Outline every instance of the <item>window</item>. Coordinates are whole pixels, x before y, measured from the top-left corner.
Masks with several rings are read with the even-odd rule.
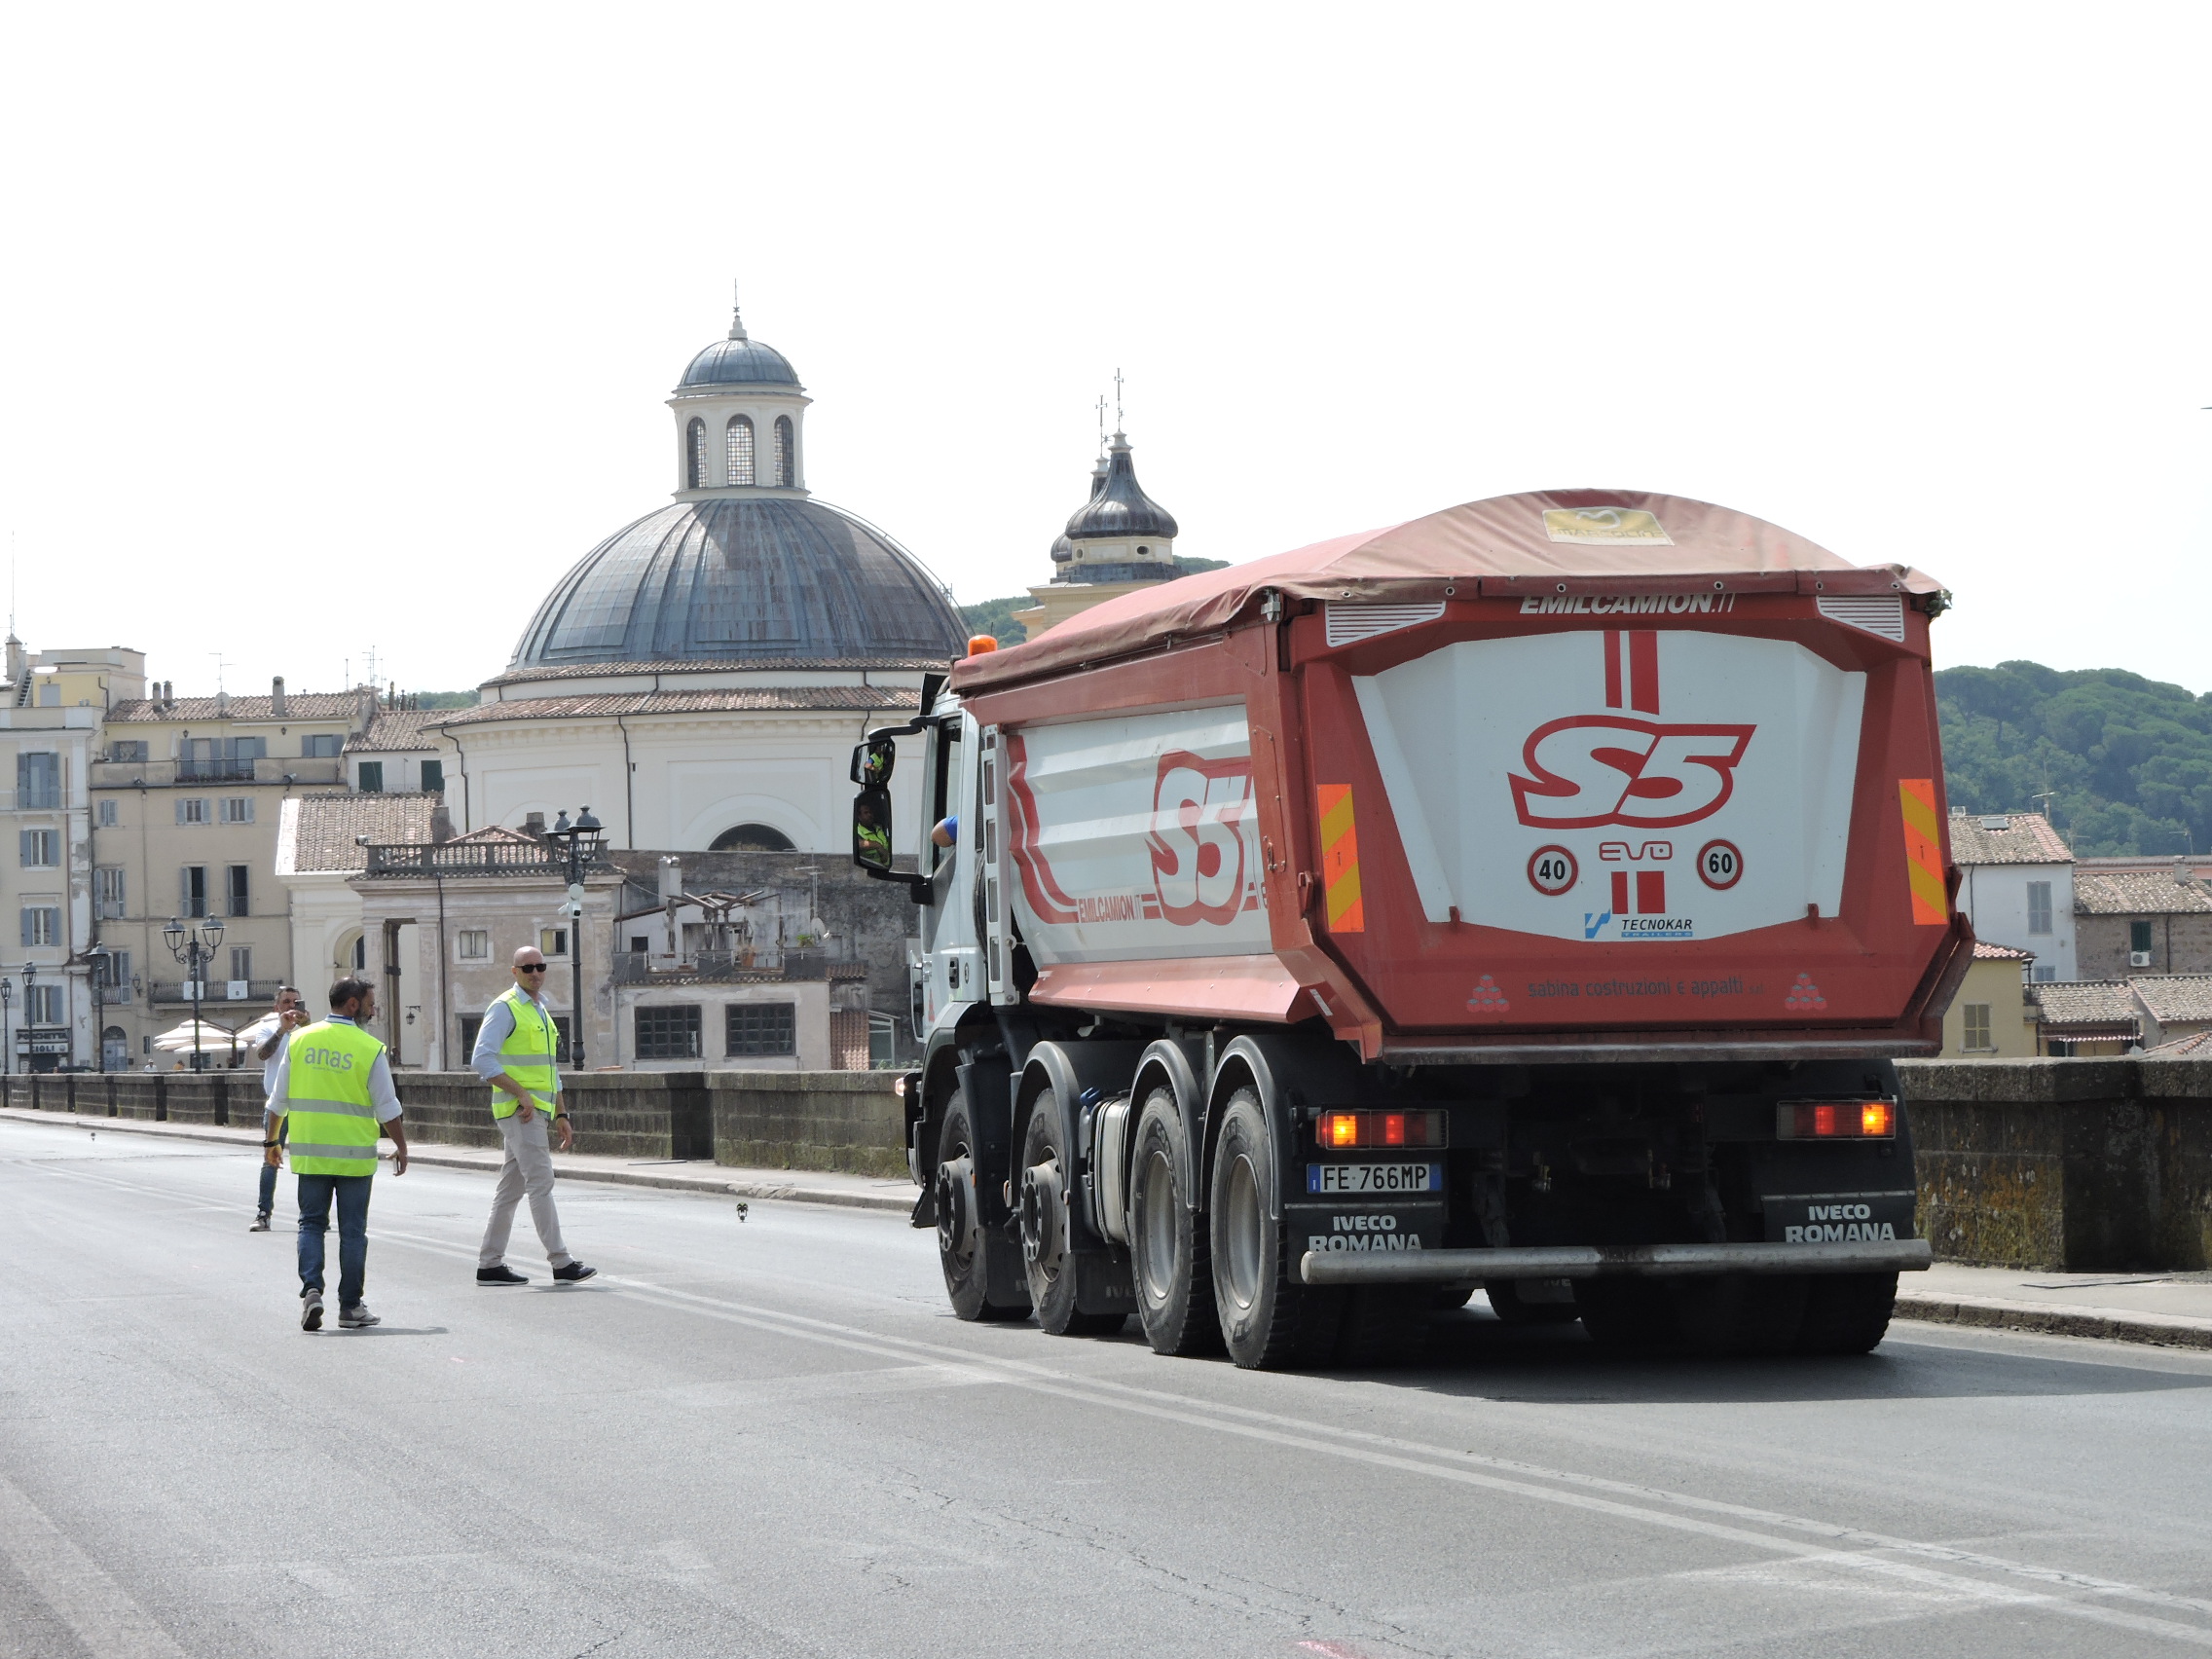
[[[442,793],[445,786],[441,759],[424,759],[420,763],[421,789],[427,793]]]
[[[2027,923],[2029,934],[2047,935],[2052,932],[2052,917],[2051,883],[2047,881],[2033,881],[2026,884],[2028,918]]]
[[[232,865],[227,866],[227,915],[234,917],[249,916],[249,866],[244,865]]]
[[[98,919],[120,919],[128,915],[126,874],[123,866],[103,866],[95,869],[94,895],[95,914]]]
[[[342,736],[338,734],[318,734],[303,737],[301,753],[303,758],[322,758],[335,757],[340,754],[343,742]]]
[[[566,957],[568,949],[568,929],[541,929],[539,950],[546,958]]]
[[[95,964],[104,964],[104,977],[99,980],[103,987],[103,1000],[109,1003],[128,1005],[131,1000],[131,955],[129,951],[113,950],[94,958]]]
[[[473,1053],[476,1041],[482,1025],[482,1015],[459,1015],[460,1040],[458,1063],[447,1069],[460,1069],[467,1064]]]
[[[691,1059],[700,1057],[701,1009],[696,1005],[639,1007],[635,1012],[635,1056],[639,1059]]]
[[[357,769],[357,789],[363,793],[382,793],[384,789],[384,770],[382,761],[361,761]]]
[[[2148,953],[2154,949],[2154,925],[2149,919],[2129,921],[2129,948],[2132,953]]]
[[[634,954],[647,954],[650,950],[650,940],[648,936],[630,936],[628,942],[630,951]]]
[[[25,810],[51,810],[60,808],[60,756],[55,753],[22,753],[18,756],[17,807]]]
[[[1977,1004],[1962,1005],[1963,1024],[1962,1052],[1991,1051],[1994,1048],[1991,1030],[1991,1005]]]
[[[208,913],[207,866],[183,866],[180,871],[180,912],[182,916],[196,918],[205,917]]]
[[[689,423],[686,431],[685,489],[696,490],[706,488],[705,430],[703,421],[694,417]]]
[[[773,828],[756,824],[745,824],[727,830],[716,837],[710,849],[714,851],[729,850],[781,852],[793,850],[793,844],[789,837]]]
[[[725,1054],[729,1057],[790,1055],[795,1052],[795,1005],[789,1003],[726,1004],[725,1009]]]
[[[116,740],[110,744],[108,757],[111,761],[144,763],[148,758],[148,743],[144,740]]]
[[[114,799],[102,799],[97,804],[97,827],[110,828],[116,827],[119,821],[118,806]]]
[[[19,832],[19,863],[22,867],[58,867],[59,832],[54,830],[24,830]]]
[[[252,950],[250,946],[233,946],[230,951],[230,972],[229,977],[232,981],[250,981],[252,977]]]
[[[490,954],[489,931],[480,929],[463,929],[458,934],[457,954],[461,960],[481,961],[489,960]]]
[[[2056,981],[2056,969],[2054,965],[2037,964],[2033,970],[2034,982],[2047,983]]]
[[[752,421],[742,414],[730,418],[725,426],[726,478],[729,485],[753,485],[755,481],[755,430]]]
[[[266,756],[266,739],[258,736],[230,738],[224,742],[225,757],[237,766],[250,768],[251,762]]]
[[[776,480],[779,486],[787,488],[795,487],[794,430],[789,416],[779,416],[774,426]]]
[[[62,1025],[65,1021],[63,1003],[63,987],[57,984],[34,984],[26,989],[25,1016],[28,1022],[37,1025]]]
[[[203,825],[209,822],[209,803],[207,799],[199,797],[179,797],[175,804],[176,822],[180,825]]]
[[[350,969],[356,975],[366,972],[366,959],[365,935],[355,937],[350,948]]]
[[[220,822],[227,824],[252,824],[255,820],[255,804],[252,797],[224,797],[220,804]]]
[[[60,943],[60,910],[57,906],[42,905],[25,905],[20,912],[20,942],[25,946],[52,946]]]

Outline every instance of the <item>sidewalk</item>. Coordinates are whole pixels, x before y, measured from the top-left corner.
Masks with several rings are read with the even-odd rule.
[[[1938,1262],[1927,1272],[1902,1275],[1897,1309],[1899,1318],[2212,1349],[2212,1272],[2074,1274],[1975,1267]]]
[[[557,1178],[724,1196],[910,1213],[918,1195],[910,1181],[827,1171],[742,1168],[690,1161],[637,1161],[555,1153]],[[73,1114],[0,1108],[0,1119],[51,1126],[147,1135],[160,1138],[218,1143],[257,1153],[261,1138],[260,1128],[231,1128],[198,1124],[178,1124]],[[411,1141],[410,1161],[421,1165],[497,1173],[502,1161],[499,1151]]]

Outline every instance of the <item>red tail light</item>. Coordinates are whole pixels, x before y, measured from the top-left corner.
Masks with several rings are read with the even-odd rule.
[[[1320,1114],[1316,1121],[1316,1143],[1323,1148],[1339,1150],[1399,1148],[1442,1148],[1446,1143],[1447,1114],[1441,1111],[1389,1112],[1385,1111],[1331,1111]]]
[[[1897,1102],[1889,1099],[1827,1101],[1784,1101],[1777,1105],[1777,1136],[1781,1139],[1890,1139],[1896,1136]]]

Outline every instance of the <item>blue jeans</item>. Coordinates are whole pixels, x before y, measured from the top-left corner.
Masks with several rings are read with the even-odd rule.
[[[341,1310],[361,1304],[365,1274],[366,1222],[373,1177],[368,1175],[344,1176],[301,1173],[297,1176],[299,1216],[298,1262],[303,1296],[308,1289],[324,1290],[325,1238],[332,1202],[335,1196],[340,1242],[339,1304]]]
[[[260,1173],[257,1214],[265,1218],[272,1214],[276,1182],[278,1171],[277,1166],[266,1161],[266,1148],[263,1148],[265,1161]],[[281,1145],[288,1139],[288,1118],[278,1119],[276,1139]]]

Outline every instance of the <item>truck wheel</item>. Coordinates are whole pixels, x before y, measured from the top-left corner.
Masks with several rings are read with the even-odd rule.
[[[1677,1330],[1673,1307],[1663,1287],[1655,1282],[1604,1278],[1576,1280],[1574,1307],[1590,1338],[1603,1347],[1622,1352],[1645,1352],[1669,1346],[1676,1339]]]
[[[1894,1309],[1898,1280],[1895,1273],[1814,1274],[1795,1346],[1800,1353],[1840,1355],[1867,1353],[1882,1341]]]
[[[1508,1325],[1533,1327],[1562,1325],[1574,1322],[1581,1314],[1575,1302],[1528,1302],[1520,1296],[1517,1281],[1490,1281],[1483,1286],[1493,1312],[1500,1322]]]
[[[1429,1306],[1436,1311],[1452,1311],[1465,1307],[1471,1302],[1474,1291],[1473,1287],[1450,1286],[1436,1286]]]
[[[1048,1089],[1036,1098],[1025,1129],[1019,1180],[1019,1220],[1024,1269],[1030,1295],[1041,1327],[1051,1335],[1109,1335],[1124,1326],[1125,1313],[1085,1313],[1078,1309],[1076,1260],[1069,1247],[1068,1160],[1061,1145],[1061,1128],[1055,1094]]]
[[[1274,1142],[1256,1089],[1237,1089],[1225,1111],[1217,1144],[1208,1205],[1215,1306],[1221,1332],[1233,1361],[1241,1368],[1270,1369],[1321,1364],[1330,1355],[1342,1319],[1344,1298],[1340,1290],[1305,1285],[1297,1274],[1302,1241],[1267,1212],[1281,1188]]]
[[[958,1317],[970,1321],[1012,1320],[1027,1314],[1027,1304],[991,1300],[994,1257],[1001,1285],[1013,1278],[1012,1264],[1004,1260],[1015,1247],[980,1221],[976,1187],[976,1140],[966,1099],[955,1095],[940,1128],[934,1193],[940,1256],[949,1300]]]
[[[1206,1220],[1188,1200],[1183,1171],[1196,1168],[1183,1119],[1171,1091],[1158,1088],[1146,1100],[1137,1124],[1130,1158],[1128,1233],[1138,1315],[1148,1342],[1157,1353],[1181,1356],[1221,1352],[1220,1326],[1216,1318]]]
[[[1679,1338],[1692,1352],[1719,1356],[1769,1355],[1788,1351],[1798,1339],[1806,1310],[1809,1274],[1725,1274],[1678,1281],[1672,1288]]]

